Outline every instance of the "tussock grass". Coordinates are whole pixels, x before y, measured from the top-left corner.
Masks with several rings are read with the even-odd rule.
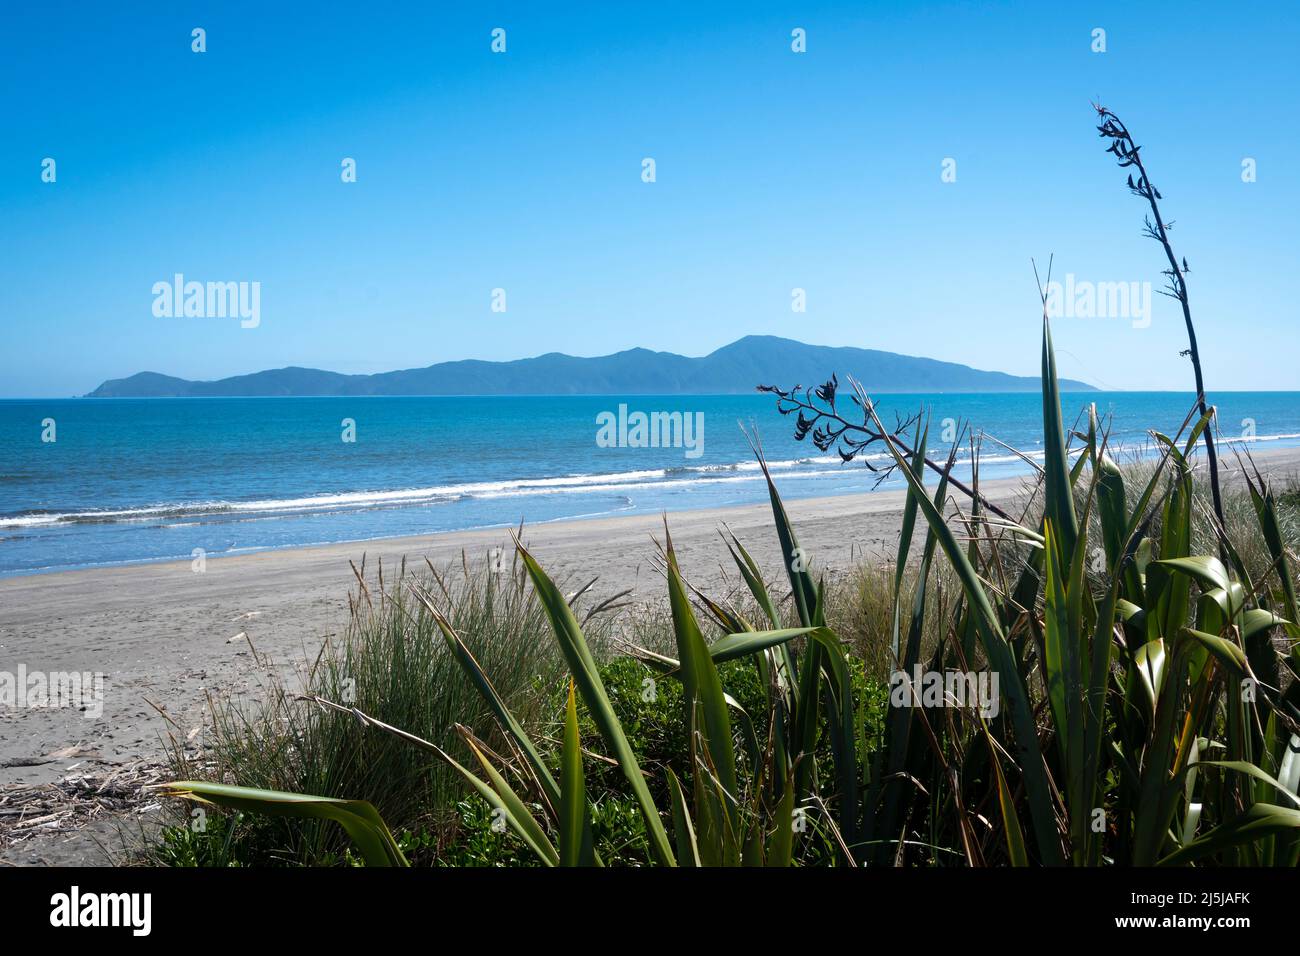
[[[433,831],[453,840],[457,819],[455,804],[466,794],[463,783],[448,765],[392,736],[376,734],[348,714],[322,708],[302,698],[316,696],[351,707],[428,740],[454,741],[456,723],[490,729],[492,714],[445,646],[434,619],[416,604],[406,585],[414,581],[431,594],[525,725],[548,734],[563,663],[548,635],[549,624],[521,567],[485,557],[444,569],[425,568],[390,578],[381,588],[376,577],[351,594],[352,615],[342,640],[325,645],[302,688],[273,687],[269,699],[258,705],[222,700],[213,701],[208,746],[199,754],[174,751],[173,772],[182,779],[196,776],[266,789],[363,799],[373,804],[396,830]],[[230,838],[237,857],[251,863],[328,863],[337,861],[346,840],[329,821],[244,817]],[[609,614],[597,614],[589,624],[597,646],[605,648]],[[503,743],[498,735],[484,733],[490,745]],[[464,758],[463,748],[449,745],[449,750]]]

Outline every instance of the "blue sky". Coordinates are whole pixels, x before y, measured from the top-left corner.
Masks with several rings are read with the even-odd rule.
[[[1088,101],[1099,98],[1125,119],[1141,143],[1185,257],[1210,389],[1298,388],[1294,270],[1300,186],[1294,172],[1299,23],[1289,4],[1110,3],[580,4],[316,4],[309,15],[263,3],[6,5],[0,16],[0,322],[0,396],[66,396],[144,369],[206,379],[292,364],[359,373],[472,357],[504,360],[552,351],[592,356],[637,346],[701,355],[750,332],[905,352],[1024,374],[1037,372],[1039,317],[1030,256],[1086,281],[1160,281],[1161,250],[1139,235],[1143,211],[1096,135]],[[1123,319],[1060,319],[1055,325],[1062,374],[1114,388],[1185,388],[1191,379],[1177,304],[1157,296],[1149,329]],[[151,286],[180,272],[192,280],[261,282],[261,325],[249,330],[226,318],[156,318]],[[191,53],[191,28],[207,30],[207,53]],[[340,182],[342,158],[356,158],[358,182]],[[792,53],[790,31],[807,30],[807,53]],[[506,29],[507,53],[490,52],[494,27]],[[806,289],[807,313],[790,311],[794,287]],[[1256,159],[1258,182],[1241,182],[1244,157]],[[657,182],[641,182],[642,158],[655,158]],[[41,182],[43,158],[57,160],[57,182]],[[492,289],[506,289],[507,312],[491,311]],[[1095,27],[1106,29],[1106,53],[1090,51]],[[941,182],[941,163],[957,160],[957,182]]]

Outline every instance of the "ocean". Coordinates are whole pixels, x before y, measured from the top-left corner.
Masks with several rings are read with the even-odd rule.
[[[793,437],[795,418],[780,416],[770,395],[730,396],[419,397],[0,400],[0,575],[192,557],[199,549],[209,557],[267,549],[589,517],[746,504],[766,500],[761,476],[739,423],[756,425],[783,496],[792,499],[871,491],[877,479],[861,462],[849,464]],[[886,395],[878,406],[886,423],[926,407],[932,417],[931,457],[938,457],[945,419],[967,421],[1002,442],[1041,458],[1041,398],[1033,394]],[[1091,402],[1112,419],[1112,445],[1134,455],[1149,447],[1147,428],[1174,433],[1192,408],[1190,393],[1070,393],[1063,397],[1068,418]],[[1300,445],[1300,392],[1215,393],[1223,439],[1262,446]],[[683,413],[682,447],[634,447],[637,413]],[[980,472],[986,479],[1024,473],[1030,466],[986,438]]]

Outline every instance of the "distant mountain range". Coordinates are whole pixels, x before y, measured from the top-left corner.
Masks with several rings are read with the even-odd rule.
[[[105,382],[85,397],[190,397],[606,394],[726,394],[752,392],[759,383],[784,386],[821,384],[835,372],[842,381],[851,374],[872,393],[907,392],[1023,392],[1040,390],[1040,379],[970,368],[964,365],[870,349],[816,346],[774,336],[748,336],[699,358],[637,348],[605,356],[586,358],[550,353],[533,358],[501,362],[470,360],[444,362],[422,368],[363,375],[349,375],[316,369],[288,367],[210,381],[190,381],[149,371]],[[1093,386],[1064,378],[1059,382],[1063,390],[1094,391]]]

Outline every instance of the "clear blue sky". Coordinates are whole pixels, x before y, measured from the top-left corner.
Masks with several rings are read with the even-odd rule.
[[[205,379],[293,364],[359,373],[472,357],[503,360],[553,351],[592,356],[635,346],[701,355],[750,332],[919,354],[1023,374],[1037,372],[1039,312],[1029,261],[1056,253],[1056,271],[1095,281],[1160,281],[1161,250],[1139,235],[1143,211],[1096,135],[1088,101],[1100,97],[1137,133],[1187,260],[1210,388],[1298,388],[1294,277],[1300,192],[1296,171],[1299,22],[1293,3],[927,3],[369,4],[167,3],[6,4],[0,16],[0,396],[71,395],[143,369]],[[1150,329],[1122,320],[1059,320],[1060,373],[1118,389],[1188,387],[1184,334],[1175,303],[1158,296]],[[189,279],[261,282],[261,327],[242,330],[235,320],[155,318],[151,286],[179,271]],[[791,288],[807,289],[808,313],[791,314]],[[358,183],[340,182],[342,158],[357,159]],[[492,28],[507,29],[507,54],[490,52]],[[191,28],[206,28],[208,52],[191,53]],[[790,51],[792,28],[806,28],[808,53]],[[1258,182],[1241,182],[1242,158],[1257,159]],[[657,160],[657,183],[641,182],[642,157]],[[1090,51],[1092,28],[1106,29],[1107,53]],[[57,183],[41,183],[43,158],[56,158]],[[489,310],[495,287],[507,290],[507,313]],[[957,182],[940,182],[944,158],[957,159]]]

